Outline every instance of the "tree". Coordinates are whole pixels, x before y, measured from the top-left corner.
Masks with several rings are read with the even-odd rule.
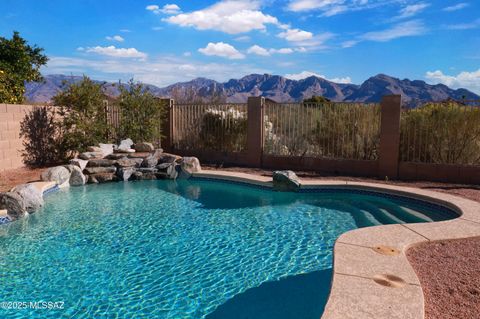
[[[60,108],[59,114],[62,119],[61,127],[64,132],[63,134],[64,144],[68,150],[85,151],[88,146],[95,145],[107,142],[110,128],[107,124],[107,117],[105,106],[106,95],[104,93],[103,84],[94,82],[88,77],[84,76],[82,80],[76,83],[69,84],[67,88],[55,96],[53,99],[54,104]]]
[[[303,102],[305,104],[320,104],[324,103],[331,102],[329,99],[322,96],[315,96],[315,95],[308,99],[304,99]]]
[[[33,46],[28,45],[26,40],[21,37],[15,30],[11,39],[0,37],[0,103],[22,103],[24,99],[25,87],[25,81],[38,81],[43,80],[40,71],[40,67],[46,64],[49,59],[42,53],[43,49],[35,45]]]
[[[160,128],[164,112],[164,106],[161,100],[156,97],[145,87],[140,83],[135,83],[132,78],[126,85],[119,84],[120,94],[118,101],[118,105],[120,113],[120,117],[119,138],[130,138],[137,143],[140,142],[152,142],[161,139],[161,132]]]

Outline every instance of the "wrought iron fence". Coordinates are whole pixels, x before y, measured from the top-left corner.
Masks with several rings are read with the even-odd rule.
[[[378,154],[380,134],[380,104],[344,103],[337,103],[327,102],[325,103],[301,103],[289,104],[267,103],[265,109],[265,129],[264,154],[291,156],[303,156],[352,159],[374,160],[378,158]]]
[[[415,109],[403,110],[401,120],[400,160],[404,162],[413,162],[447,164],[480,165],[480,101],[462,101],[458,102],[452,101],[437,103],[429,103]]]
[[[232,104],[174,104],[173,117],[174,132],[173,137],[173,144],[175,149],[184,150],[209,150],[229,152],[240,152],[246,149],[247,133],[247,104]]]

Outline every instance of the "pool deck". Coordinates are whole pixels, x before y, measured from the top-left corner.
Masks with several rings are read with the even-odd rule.
[[[419,243],[438,240],[466,238],[480,236],[480,204],[474,201],[443,193],[414,188],[373,183],[315,179],[301,180],[301,188],[337,187],[359,189],[412,197],[446,206],[458,212],[460,216],[452,220],[430,223],[385,225],[356,229],[343,234],[337,240],[334,247],[333,278],[330,295],[322,319],[372,318],[379,319],[409,319],[424,319],[424,296],[418,277],[406,257],[407,249]],[[204,171],[194,174],[195,177],[243,182],[272,188],[271,178],[263,176],[227,171]]]

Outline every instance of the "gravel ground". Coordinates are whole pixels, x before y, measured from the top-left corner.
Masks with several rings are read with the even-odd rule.
[[[426,305],[426,319],[469,319],[480,318],[480,238],[470,238],[470,239],[430,242],[411,248],[407,253],[408,257],[420,280],[424,292]],[[325,175],[312,172],[296,171],[298,177],[306,179],[313,178],[348,181],[364,181],[414,187],[447,193],[463,197],[480,202],[480,186],[425,182],[413,182],[387,181],[376,179]],[[41,173],[44,169],[33,169],[21,168],[0,172],[0,191],[6,191],[19,184],[38,180]],[[235,167],[221,167],[202,165],[205,170],[213,170],[218,169],[255,174],[266,176],[273,175],[270,170]]]
[[[475,238],[444,241],[438,241],[421,244],[407,250],[407,257],[415,270],[420,280],[425,298],[425,313],[426,319],[480,319],[480,237]]]

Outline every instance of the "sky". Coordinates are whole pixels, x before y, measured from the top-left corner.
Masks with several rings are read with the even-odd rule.
[[[282,75],[292,79],[299,79],[314,75],[338,82],[359,84],[374,75],[382,73],[403,79],[422,80],[432,84],[442,83],[454,88],[464,87],[480,94],[480,0],[237,0],[209,1],[77,0],[0,0],[0,36],[10,38],[14,29],[31,43],[43,47],[50,60],[42,70],[44,74],[86,75],[99,80],[113,81],[133,79],[159,86],[163,86],[200,77],[223,81],[253,73]]]

